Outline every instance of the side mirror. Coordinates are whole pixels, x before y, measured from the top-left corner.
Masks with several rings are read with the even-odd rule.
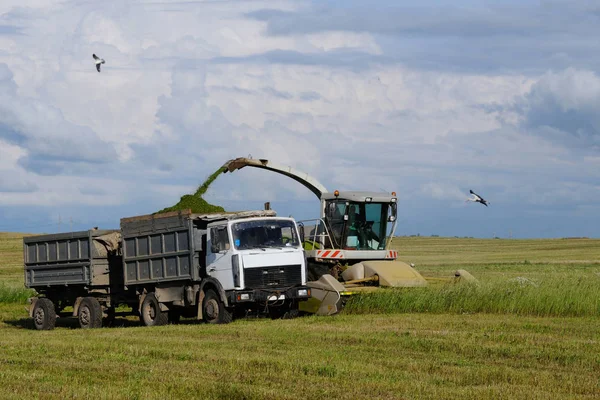
[[[300,242],[303,243],[305,239],[305,232],[304,225],[300,223],[299,228]]]

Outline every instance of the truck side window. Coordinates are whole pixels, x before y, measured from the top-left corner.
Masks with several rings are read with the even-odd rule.
[[[211,236],[212,246],[216,248],[218,252],[222,251],[229,250],[230,247],[228,234],[226,225],[219,227],[215,227],[211,228]]]

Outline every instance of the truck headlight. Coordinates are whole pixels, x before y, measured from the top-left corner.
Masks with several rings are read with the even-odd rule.
[[[298,296],[305,297],[311,296],[310,295],[310,289],[299,289],[298,292]]]

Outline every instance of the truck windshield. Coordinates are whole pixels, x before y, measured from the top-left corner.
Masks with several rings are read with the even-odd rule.
[[[295,224],[291,221],[287,220],[256,220],[252,221],[239,222],[232,225],[232,232],[235,249],[246,249],[275,247],[299,247],[300,244]]]

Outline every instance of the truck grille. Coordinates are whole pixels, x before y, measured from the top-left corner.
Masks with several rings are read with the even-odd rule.
[[[287,265],[283,266],[261,267],[244,269],[245,285],[247,289],[264,288],[280,288],[292,286],[302,283],[301,269],[301,265]]]

